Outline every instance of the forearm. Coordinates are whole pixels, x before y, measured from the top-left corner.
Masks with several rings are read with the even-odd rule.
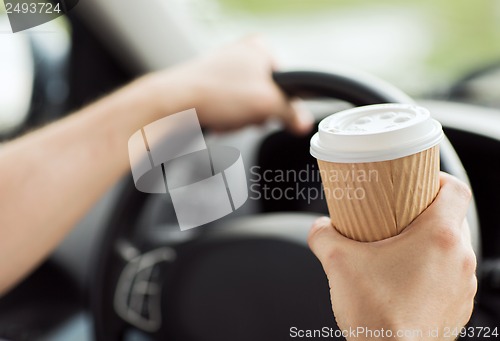
[[[50,253],[65,235],[103,193],[119,179],[129,168],[127,149],[127,140],[137,129],[161,117],[194,106],[192,91],[189,84],[181,82],[173,75],[161,78],[162,90],[171,89],[165,93],[155,94],[159,77],[147,76],[65,119],[6,144],[0,150],[0,294],[13,285]],[[155,95],[171,99],[163,102],[162,107],[156,106]]]

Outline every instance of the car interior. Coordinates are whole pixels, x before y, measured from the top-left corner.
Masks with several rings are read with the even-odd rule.
[[[468,216],[474,250],[478,258],[479,289],[470,325],[497,327],[500,323],[500,215],[500,97],[497,90],[500,83],[500,29],[498,22],[500,7],[489,0],[480,11],[445,1],[441,4],[405,5],[391,0],[374,4],[367,1],[308,2],[219,0],[152,0],[145,2],[126,0],[81,0],[69,13],[43,25],[15,34],[9,32],[7,17],[0,11],[0,132],[2,143],[60,118],[113,91],[142,74],[167,68],[249,33],[262,31],[283,61],[272,75],[275,81],[288,96],[302,98],[317,121],[348,107],[380,103],[417,103],[429,109],[433,117],[442,123],[446,137],[441,146],[441,168],[470,184],[474,197]],[[308,247],[306,237],[314,219],[329,212],[324,198],[270,198],[263,192],[293,187],[299,191],[322,190],[321,179],[269,181],[262,176],[265,171],[290,170],[309,173],[318,167],[309,150],[312,134],[298,138],[275,122],[223,134],[203,131],[208,145],[235,146],[241,153],[249,184],[249,199],[240,209],[203,227],[180,231],[170,195],[138,192],[130,173],[109,189],[45,262],[0,300],[0,340],[165,340],[198,341],[225,340],[288,340],[290,326],[312,329],[335,325],[330,301],[328,282],[320,264]],[[466,18],[479,20],[478,33],[462,31]],[[437,37],[456,34],[446,48]]]

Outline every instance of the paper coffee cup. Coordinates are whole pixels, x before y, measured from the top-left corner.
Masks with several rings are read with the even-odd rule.
[[[431,118],[429,111],[424,108],[407,104],[382,104],[354,108],[331,115],[320,122],[318,131],[311,140],[311,154],[317,158],[332,224],[340,233],[349,238],[360,241],[377,241],[397,235],[431,204],[439,191],[439,144],[444,135],[440,123]]]

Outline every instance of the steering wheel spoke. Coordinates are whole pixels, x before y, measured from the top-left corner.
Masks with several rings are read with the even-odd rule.
[[[160,273],[162,263],[172,263],[176,258],[176,254],[175,250],[169,247],[163,247],[138,255],[130,260],[123,269],[118,280],[114,297],[114,307],[116,312],[123,320],[140,329],[147,332],[156,332],[160,327],[162,322],[161,317],[161,290],[162,286]]]

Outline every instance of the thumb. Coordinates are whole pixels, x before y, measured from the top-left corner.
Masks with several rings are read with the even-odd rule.
[[[328,273],[327,269],[343,254],[346,247],[354,246],[357,242],[347,238],[340,234],[333,226],[328,217],[321,217],[314,222],[308,237],[308,244],[312,251],[321,262],[326,273]]]

